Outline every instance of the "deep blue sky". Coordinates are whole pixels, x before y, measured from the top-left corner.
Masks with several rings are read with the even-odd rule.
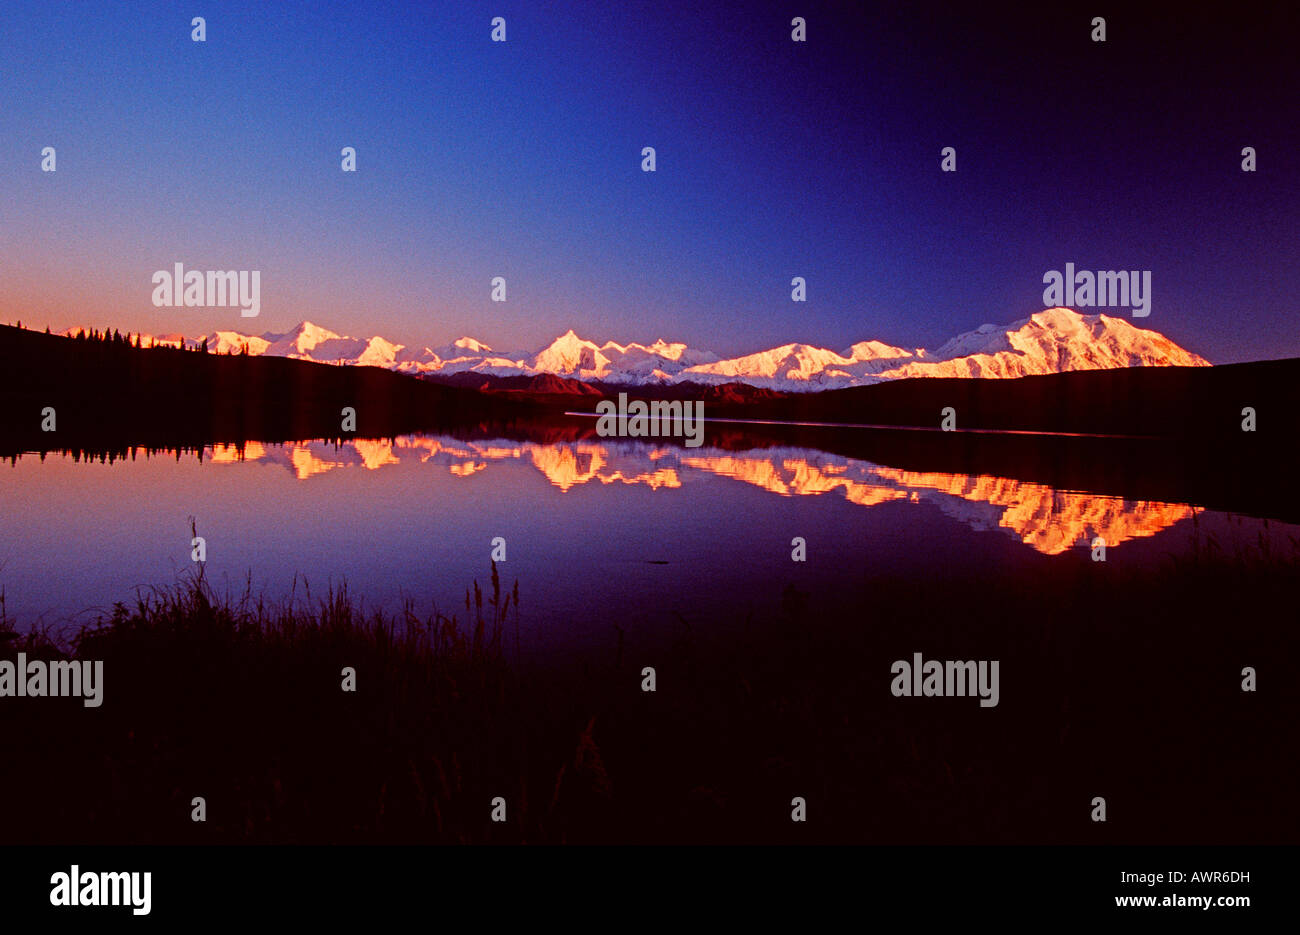
[[[0,31],[0,320],[169,332],[284,330],[305,317],[348,333],[438,345],[467,332],[500,348],[534,348],[570,327],[597,341],[669,338],[733,355],[797,339],[837,349],[864,338],[932,348],[959,331],[1024,317],[1042,307],[1042,273],[1065,266],[1153,271],[1152,327],[1216,362],[1300,355],[1300,169],[1295,42],[1300,15],[1290,11],[1132,12],[1091,8],[953,10],[939,4],[855,11],[804,1],[731,7],[666,3],[188,3],[111,4],[5,3]],[[263,315],[241,320],[236,309],[153,309],[149,275],[178,261],[193,269],[261,269]],[[508,278],[509,302],[489,302],[491,276]],[[357,147],[359,173],[341,173],[339,149]],[[957,147],[958,173],[940,173],[940,148]],[[1107,15],[1107,43],[1090,42],[1091,16]],[[791,16],[808,19],[809,42],[790,42]],[[789,280],[807,277],[809,302],[791,303]],[[490,19],[507,17],[508,42],[489,42]],[[207,43],[190,42],[190,18],[207,17]],[[58,172],[39,171],[40,149],[57,147]],[[1258,149],[1259,172],[1239,171],[1244,145]],[[657,147],[658,172],[640,172],[640,149]]]

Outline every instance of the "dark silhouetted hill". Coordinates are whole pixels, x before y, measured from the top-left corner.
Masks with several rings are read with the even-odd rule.
[[[276,357],[226,356],[165,347],[137,348],[123,342],[86,340],[0,326],[0,453],[57,448],[133,445],[165,447],[240,441],[346,437],[383,437],[417,431],[447,430],[486,421],[506,421],[526,416],[533,410],[528,403],[432,383],[379,368],[334,366]],[[342,432],[344,407],[356,410],[356,432]],[[42,431],[43,412],[48,407],[55,410],[55,432]]]

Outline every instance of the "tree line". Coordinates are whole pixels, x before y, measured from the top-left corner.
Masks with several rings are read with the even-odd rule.
[[[74,334],[65,335],[77,341],[89,342],[140,349],[160,347],[172,347],[171,340],[161,343],[155,338],[149,338],[147,345],[143,336],[139,334],[122,334],[118,329],[108,330],[87,329],[81,328]],[[180,336],[174,349],[202,353],[220,353],[210,349],[206,335],[200,342],[187,347],[184,337]],[[249,345],[244,341],[238,352],[238,356],[249,356]],[[14,326],[19,329],[27,330],[19,319]],[[226,355],[235,357],[235,350],[226,350]],[[53,334],[47,324],[44,334]]]

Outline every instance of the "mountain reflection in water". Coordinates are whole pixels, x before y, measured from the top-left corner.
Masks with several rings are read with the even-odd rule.
[[[890,502],[929,503],[974,529],[1003,529],[1037,552],[1054,556],[1100,536],[1110,548],[1135,538],[1150,537],[1191,516],[1196,508],[1188,504],[1147,501],[1056,489],[1043,484],[1003,477],[909,471],[803,448],[759,448],[741,452],[707,448],[689,449],[626,440],[543,443],[502,440],[469,441],[443,436],[405,436],[394,439],[278,444],[215,445],[204,449],[204,459],[216,464],[253,463],[280,465],[302,481],[337,469],[377,470],[406,462],[425,463],[466,479],[506,460],[531,464],[562,492],[588,483],[642,485],[655,489],[681,488],[696,473],[728,477],[783,497],[837,495],[854,504],[867,508]]]

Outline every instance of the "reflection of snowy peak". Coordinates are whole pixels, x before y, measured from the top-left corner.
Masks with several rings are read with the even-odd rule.
[[[861,341],[840,352],[797,342],[731,359],[660,339],[649,345],[606,343],[602,345],[580,337],[571,329],[537,352],[498,351],[469,336],[442,347],[409,348],[377,336],[361,339],[341,335],[305,321],[287,333],[256,336],[221,331],[207,337],[209,347],[220,353],[240,353],[246,345],[249,354],[289,357],[328,363],[377,366],[410,373],[449,375],[468,372],[499,376],[550,374],[580,380],[639,385],[684,382],[719,384],[736,382],[779,390],[813,390],[851,386],[912,377],[982,377],[1005,378],[1080,370],[1151,366],[1209,366],[1207,361],[1158,333],[1135,327],[1124,319],[1057,308],[1043,311],[1004,327],[989,324],[953,338],[935,350],[897,348],[877,341]],[[191,346],[201,342],[202,337],[185,341]]]

